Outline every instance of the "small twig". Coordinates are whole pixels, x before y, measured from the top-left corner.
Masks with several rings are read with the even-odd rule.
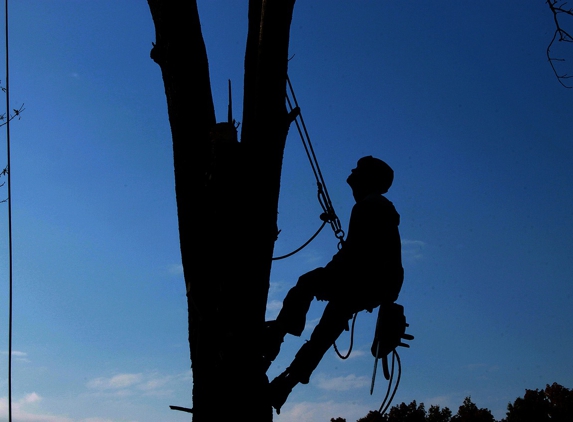
[[[559,15],[564,14],[573,17],[573,8],[565,8],[567,2],[558,3],[561,0],[547,0],[546,2],[552,12],[556,29],[552,39],[547,48],[546,52],[548,60],[555,75],[560,84],[566,88],[571,89],[573,86],[565,84],[564,80],[573,78],[573,76],[566,73],[560,75],[556,68],[554,62],[565,62],[567,59],[551,57],[551,49],[557,39],[557,42],[573,43],[573,38],[567,31],[563,29],[559,20]]]
[[[9,174],[8,171],[8,166],[7,166],[1,171],[0,172],[0,177],[5,176]],[[0,204],[2,203],[6,203],[8,200],[8,198],[4,198],[6,199],[0,200]],[[2,182],[0,185],[0,188],[4,186],[6,182]]]
[[[13,109],[14,113],[10,115],[8,119],[6,119],[6,115],[5,113],[0,115],[0,127],[1,127],[5,125],[10,121],[11,121],[17,117],[19,120],[21,117],[22,112],[25,110],[24,105],[25,104],[22,104],[19,109]]]

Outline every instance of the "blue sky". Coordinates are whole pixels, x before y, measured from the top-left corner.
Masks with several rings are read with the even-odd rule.
[[[402,349],[403,378],[394,403],[415,401],[451,407],[454,412],[468,394],[478,406],[490,408],[498,419],[504,416],[507,403],[529,390],[555,382],[573,388],[573,286],[572,282],[573,242],[573,93],[557,83],[544,53],[553,33],[553,21],[545,2],[355,2],[298,1],[292,24],[289,71],[336,210],[345,228],[353,202],[345,179],[359,157],[370,154],[386,160],[396,171],[395,183],[387,195],[400,212],[406,280],[400,298],[415,338],[410,349]],[[190,418],[167,407],[172,404],[191,407],[192,380],[187,340],[185,292],[180,263],[169,129],[160,70],[148,57],[155,30],[145,1],[21,0],[10,4],[11,101],[14,108],[25,102],[23,118],[12,125],[12,187],[14,247],[14,334],[13,391],[15,420],[51,422],[183,421]],[[276,420],[317,422],[340,416],[352,421],[379,407],[386,388],[380,375],[373,396],[368,395],[373,362],[369,352],[376,315],[360,314],[356,323],[355,352],[344,363],[329,351],[308,386],[298,386]],[[240,122],[243,56],[246,36],[246,1],[199,1],[218,119],[226,120],[227,80],[233,81],[235,116]],[[320,225],[314,182],[300,143],[293,129],[286,146],[279,215],[280,236],[275,249],[277,255],[295,249]],[[336,250],[335,236],[325,231],[310,246],[290,260],[274,263],[268,309],[269,319],[277,313],[285,293],[302,273],[327,263]],[[288,338],[268,375],[275,376],[286,367],[318,319],[323,305],[318,302],[309,315],[309,326],[301,338]],[[7,205],[0,205],[0,281],[0,310],[7,316]],[[0,421],[6,420],[7,323],[0,328]],[[338,341],[341,349],[347,348],[348,332]]]

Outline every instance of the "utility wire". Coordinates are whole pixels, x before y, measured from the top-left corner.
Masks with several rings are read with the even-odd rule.
[[[12,309],[13,301],[13,271],[12,248],[12,200],[11,190],[10,139],[10,100],[9,77],[9,53],[8,4],[8,0],[5,0],[5,53],[6,75],[6,104],[7,116],[6,131],[8,182],[7,181],[8,197],[8,228],[9,250],[9,306],[8,359],[8,421],[12,422],[12,343],[13,313]]]

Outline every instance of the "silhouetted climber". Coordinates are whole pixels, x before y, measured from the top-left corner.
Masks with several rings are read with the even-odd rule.
[[[347,239],[328,264],[302,275],[284,299],[282,308],[276,320],[267,322],[264,356],[269,365],[277,356],[286,333],[298,336],[302,335],[308,310],[313,299],[329,301],[320,321],[311,334],[310,340],[301,347],[290,366],[269,384],[271,403],[278,413],[295,385],[299,383],[308,384],[310,376],[326,352],[348,325],[348,320],[356,313],[363,310],[370,310],[382,304],[391,304],[397,299],[403,282],[403,269],[401,261],[401,244],[398,226],[400,217],[392,203],[382,195],[387,192],[393,181],[393,171],[384,161],[368,156],[360,159],[347,180],[356,202],[351,213]]]

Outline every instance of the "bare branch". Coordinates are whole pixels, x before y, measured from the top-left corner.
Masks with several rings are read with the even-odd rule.
[[[559,43],[573,43],[573,36],[563,28],[562,15],[573,17],[573,8],[567,8],[567,1],[555,0],[547,0],[546,2],[552,12],[556,29],[552,39],[547,48],[546,52],[548,60],[557,79],[561,85],[568,89],[573,88],[573,86],[566,84],[566,80],[573,78],[573,75],[566,73],[560,73],[557,69],[555,65],[556,62],[566,62],[566,59],[552,56],[551,51],[552,47],[554,47],[556,41]]]
[[[7,166],[1,171],[0,172],[0,177],[5,176],[9,174],[8,171],[8,166]],[[0,204],[2,203],[6,203],[8,200],[8,198],[4,198],[6,199],[0,200]],[[0,185],[0,188],[4,186],[6,182],[2,182]]]
[[[22,104],[19,109],[13,109],[13,114],[10,114],[8,118],[6,118],[6,113],[0,115],[0,127],[4,126],[5,125],[10,121],[11,121],[17,117],[19,121],[21,117],[21,113],[25,110],[24,105],[25,104]]]

